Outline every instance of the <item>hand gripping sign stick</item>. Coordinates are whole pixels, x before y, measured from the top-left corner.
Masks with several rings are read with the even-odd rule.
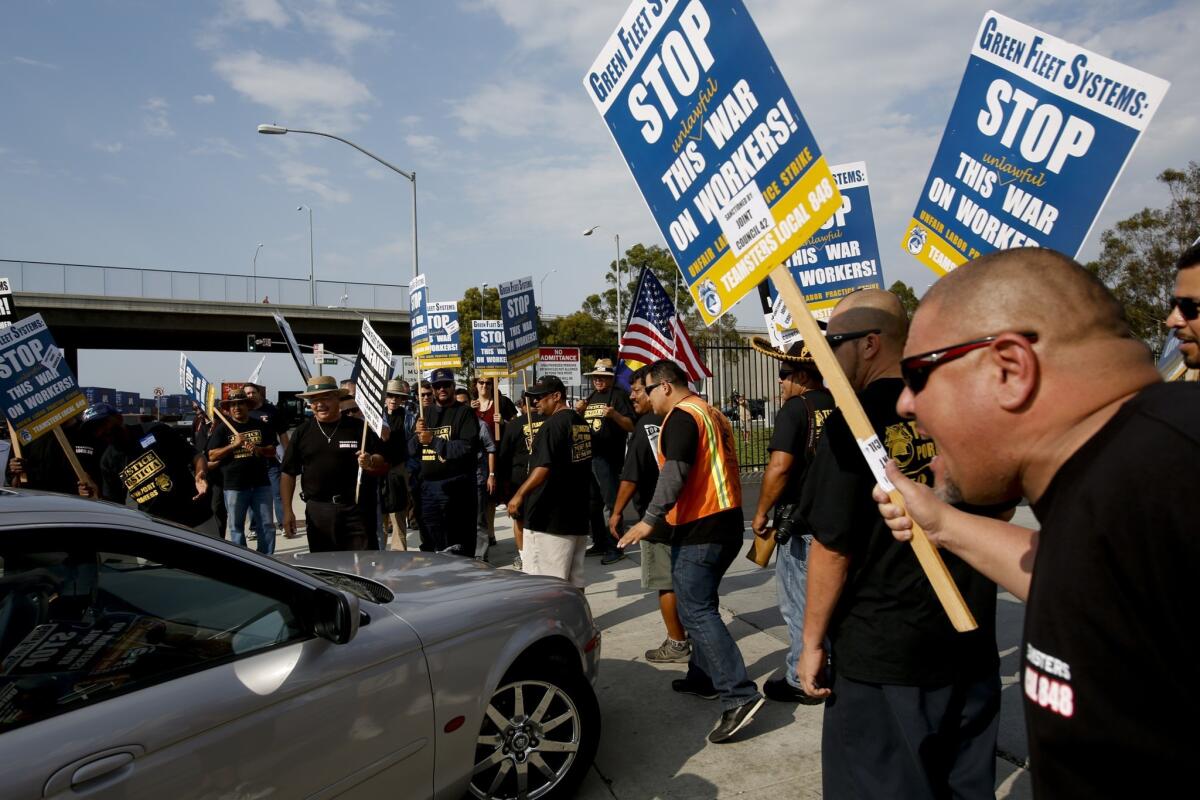
[[[848,424],[879,485],[888,492],[891,502],[904,508],[904,501],[900,493],[884,475],[885,452],[855,393],[807,306],[800,290],[787,266],[779,266],[772,271],[771,276],[829,389]],[[977,624],[948,571],[940,554],[920,527],[914,522],[912,528],[912,547],[939,600],[957,631],[964,632],[976,629]]]
[[[92,490],[94,498],[99,498],[100,494],[94,482],[81,465],[71,444],[60,426],[55,426],[52,431],[67,458],[76,476],[79,483],[87,486]]]

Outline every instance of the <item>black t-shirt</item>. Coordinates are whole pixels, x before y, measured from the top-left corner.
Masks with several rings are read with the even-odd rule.
[[[197,452],[181,435],[168,426],[160,423],[125,425],[127,440],[122,444],[114,443],[101,456],[102,490],[103,498],[122,504],[128,496],[137,502],[140,510],[190,527],[196,525],[211,517],[211,506],[205,497],[196,500],[194,462]]]
[[[587,535],[589,531],[586,518],[591,486],[592,433],[590,427],[578,413],[568,408],[550,415],[541,425],[534,439],[529,468],[546,467],[550,471],[547,480],[533,491],[526,500],[524,514],[526,528],[534,531],[568,535]]]
[[[306,499],[329,502],[353,503],[358,472],[357,454],[362,440],[364,422],[360,419],[343,415],[335,422],[323,423],[314,418],[308,419],[296,428],[285,453],[281,468],[287,475],[301,475],[301,487]],[[365,449],[367,453],[387,456],[385,444],[368,429]],[[374,498],[375,477],[364,471],[359,498]]]
[[[662,416],[652,413],[648,413],[640,417],[636,422],[621,474],[620,480],[635,483],[634,505],[639,517],[644,516],[655,491],[659,474],[658,453],[658,445],[662,421]]]
[[[220,462],[218,468],[221,473],[221,483],[225,489],[240,491],[270,485],[268,470],[270,461],[267,456],[255,455],[243,447],[227,455]],[[252,418],[240,423],[228,417],[230,424],[241,434],[245,444],[261,448],[277,445],[276,434],[262,421]],[[229,446],[234,436],[226,425],[220,423],[213,431],[207,443],[208,459],[213,462],[212,451]]]
[[[23,447],[23,464],[28,481],[27,488],[73,495],[78,493],[78,478],[56,436],[51,431]],[[99,464],[102,447],[89,436],[82,433],[79,425],[63,426],[65,435],[82,467],[97,485],[101,485]]]
[[[250,410],[248,414],[250,418],[261,421],[270,430],[275,434],[278,442],[278,435],[288,432],[288,421],[285,415],[280,413],[275,405],[265,400],[259,408]]]
[[[1035,794],[1042,797],[1161,797],[1182,795],[1198,739],[1196,723],[1200,710],[1195,678],[1200,656],[1200,601],[1192,584],[1200,573],[1200,526],[1196,510],[1196,468],[1200,463],[1200,384],[1160,384],[1144,389],[1061,466],[1032,509],[1042,524],[1025,617],[1022,683]]]
[[[603,392],[593,392],[587,399],[583,417],[591,427],[593,434],[593,447],[595,456],[619,464],[623,462],[626,442],[628,434],[613,421],[605,417],[605,407],[611,405],[617,413],[629,419],[631,423],[636,421],[637,415],[625,390],[615,387]]]
[[[503,425],[497,452],[497,475],[510,483],[514,491],[528,478],[529,464],[533,441],[545,418],[541,414],[533,413],[531,417],[521,416]]]
[[[975,632],[956,633],[909,544],[897,542],[879,514],[871,493],[876,482],[841,412],[830,415],[802,489],[800,512],[821,544],[850,558],[849,573],[830,626],[834,666],[842,676],[862,682],[896,685],[937,686],[980,677],[999,668],[995,638],[996,586],[947,551],[941,555],[979,626]],[[932,483],[931,461],[935,453],[933,442],[918,435],[914,424],[900,418],[894,407],[904,385],[900,379],[876,379],[858,396],[884,447],[908,477],[920,483]]]
[[[421,409],[426,428],[433,432],[434,440],[427,446],[422,446],[414,433],[408,447],[421,455],[421,479],[425,481],[440,481],[467,475],[474,476],[476,471],[477,454],[482,448],[478,418],[473,409],[464,404],[456,402],[446,407],[435,405]]]
[[[740,541],[744,533],[745,525],[740,507],[720,511],[691,522],[675,526],[670,533],[672,544],[686,545],[722,542],[727,543]],[[692,415],[686,411],[678,410],[669,414],[660,431],[659,445],[665,461],[679,461],[690,465],[694,464],[700,444],[699,430]],[[689,482],[703,479],[700,472],[692,470],[685,481],[685,488]]]
[[[768,446],[768,452],[779,451],[791,454],[795,460],[788,473],[785,488],[779,500],[782,504],[798,502],[810,457],[808,451],[810,438],[809,425],[810,408],[813,417],[815,433],[812,439],[814,446],[823,430],[826,420],[836,407],[832,396],[826,389],[816,389],[788,399],[776,414],[774,430]]]

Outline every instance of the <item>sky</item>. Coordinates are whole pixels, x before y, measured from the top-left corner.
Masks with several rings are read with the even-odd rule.
[[[404,0],[235,0],[204,2],[30,0],[6,5],[0,30],[0,258],[250,274],[258,242],[257,274],[301,278],[308,276],[308,216],[296,206],[311,206],[317,278],[405,284],[412,275],[411,184],[343,143],[306,135],[262,136],[254,131],[260,122],[325,131],[350,139],[418,178],[420,264],[436,297],[458,300],[467,286],[529,275],[546,279],[540,305],[551,314],[575,311],[588,293],[599,291],[619,233],[622,246],[665,243],[580,80],[627,7],[627,0]],[[1169,198],[1154,176],[1196,158],[1200,132],[1200,11],[1193,0],[1175,2],[1023,0],[987,3],[941,0],[912,3],[745,0],[829,162],[867,161],[885,283],[900,279],[922,291],[934,277],[898,246],[936,149],[982,15],[989,8],[1172,82],[1171,87],[1079,256],[1096,256],[1100,231],[1145,206],[1164,206]],[[80,382],[147,391],[179,357],[154,353],[130,368],[128,358],[89,350],[80,363]],[[294,372],[283,355],[270,357],[266,375],[292,384]],[[245,353],[222,363],[248,374],[259,356]],[[758,308],[744,301],[734,311],[746,324],[760,325]]]

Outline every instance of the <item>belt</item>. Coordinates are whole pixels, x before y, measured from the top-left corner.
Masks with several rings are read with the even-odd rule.
[[[353,495],[332,495],[327,498],[323,497],[313,497],[307,496],[303,491],[300,494],[302,500],[306,502],[316,502],[343,505],[354,505]]]

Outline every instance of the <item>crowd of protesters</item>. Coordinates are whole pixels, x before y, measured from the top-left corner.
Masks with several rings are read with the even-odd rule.
[[[214,518],[236,544],[247,545],[247,517],[261,553],[273,553],[276,530],[296,536],[293,500],[299,486],[311,550],[409,548],[487,560],[501,504],[512,523],[519,569],[583,585],[587,554],[611,564],[637,543],[643,589],[656,594],[666,636],[646,661],[688,664],[674,691],[720,702],[722,710],[708,741],[726,742],[750,723],[765,700],[825,706],[821,757],[826,797],[992,797],[1001,690],[995,626],[998,587],[1027,602],[1020,688],[1024,696],[1035,792],[1044,796],[1130,796],[1179,774],[1196,739],[1190,677],[1200,652],[1191,628],[1197,603],[1185,589],[1200,564],[1200,546],[1189,498],[1200,457],[1200,386],[1162,383],[1145,345],[1132,335],[1120,305],[1091,272],[1049,249],[1021,249],[986,255],[935,283],[911,320],[895,294],[871,288],[846,295],[828,321],[825,339],[890,458],[885,473],[906,504],[884,491],[803,341],[784,351],[755,336],[753,346],[777,361],[781,399],[757,505],[743,508],[735,430],[726,416],[694,391],[678,363],[660,360],[633,373],[628,392],[616,386],[612,361],[600,358],[588,374],[595,391],[574,403],[558,378],[542,377],[515,404],[484,377],[469,391],[445,368],[416,385],[389,381],[383,436],[366,429],[350,383],[315,376],[300,395],[313,413],[290,432],[254,383],[220,400],[222,421],[197,420],[192,442],[162,423],[127,424],[113,407],[99,403],[63,429],[87,477],[80,482],[59,444],[45,436],[9,462],[8,476],[34,488],[132,502],[152,514],[192,527]],[[721,580],[744,545],[747,518],[756,542],[777,544],[777,590],[790,641],[779,674],[757,687],[719,611]],[[1188,368],[1200,368],[1200,246],[1181,256],[1168,324]],[[956,633],[910,546],[916,523],[937,547],[978,628]],[[1021,501],[1029,501],[1041,531],[1010,523]]]

